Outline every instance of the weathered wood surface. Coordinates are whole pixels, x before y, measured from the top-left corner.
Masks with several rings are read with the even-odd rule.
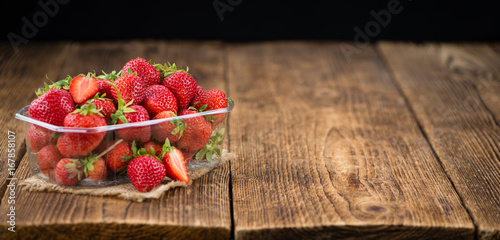
[[[30,192],[16,188],[16,235],[6,231],[5,220],[1,224],[0,234],[4,234],[7,238],[50,239],[55,237],[88,239],[94,236],[104,239],[131,238],[164,239],[229,239],[231,232],[231,223],[229,191],[229,164],[210,172],[187,188],[179,188],[169,192],[160,199],[138,203],[111,198],[52,193]],[[73,75],[84,72],[93,71],[120,69],[127,60],[140,56],[159,62],[163,62],[175,60],[180,66],[190,65],[192,74],[201,76],[202,84],[224,89],[224,84],[221,43],[201,43],[194,44],[178,42],[133,42],[93,43],[75,43],[71,45],[62,64],[52,66],[49,61],[41,70],[51,71],[51,75],[63,78],[68,74]],[[32,92],[35,86],[40,86],[42,73],[30,74],[24,80],[30,86],[25,88],[13,87],[24,94],[26,105],[33,96],[26,98],[26,92]],[[24,160],[16,173],[19,180],[30,176],[28,165]],[[0,210],[4,220],[9,207],[4,196]],[[25,54],[35,58],[39,54],[26,50]],[[22,60],[27,66],[36,65],[37,61],[33,60],[29,62]],[[15,76],[22,75],[21,70],[10,73]]]
[[[500,83],[500,55],[494,53],[488,45],[450,44],[427,44],[421,45],[397,43],[382,43],[379,47],[397,81],[408,100],[415,114],[441,162],[477,226],[479,239],[500,239],[500,128],[498,124],[499,103],[500,92],[498,87]]]
[[[230,45],[227,49],[229,66],[228,75],[230,91],[238,104],[231,117],[230,149],[240,157],[231,166],[235,239],[474,239],[474,226],[461,201],[419,127],[407,104],[392,80],[384,64],[372,47],[368,47],[352,58],[350,65],[346,61],[337,43],[264,43],[244,45]]]
[[[2,100],[0,115],[3,129],[17,131],[17,181],[29,177],[30,172],[24,151],[24,132],[19,120],[13,118],[14,113],[35,98],[34,90],[40,86],[46,74],[53,79],[90,71],[117,71],[129,58],[142,57],[158,62],[175,61],[179,67],[190,66],[190,71],[205,89],[220,88],[236,101],[236,109],[230,114],[229,138],[225,146],[238,155],[237,159],[196,181],[192,186],[171,191],[160,199],[138,203],[111,198],[49,193],[29,192],[16,187],[16,233],[7,232],[6,220],[9,206],[6,202],[9,192],[4,192],[7,184],[6,157],[7,131],[0,141],[0,188],[3,198],[0,204],[0,239],[100,238],[237,239],[500,239],[499,142],[499,73],[500,45],[474,44],[470,45],[430,44],[420,45],[384,43],[379,46],[370,46],[353,55],[349,64],[344,57],[338,43],[316,42],[272,42],[237,44],[213,42],[159,41],[135,41],[72,43],[29,43],[13,53],[8,43],[0,43],[0,96]]]

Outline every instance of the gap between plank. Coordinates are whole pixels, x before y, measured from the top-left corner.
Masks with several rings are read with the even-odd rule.
[[[397,80],[392,69],[389,65],[387,60],[381,52],[378,46],[379,46],[380,42],[372,46],[381,60],[382,63],[387,70],[390,80],[394,83],[397,90],[400,94],[404,100],[405,104],[408,108],[412,117],[416,122],[420,132],[422,133],[426,141],[430,147],[432,151],[432,153],[438,161],[441,168],[450,182],[457,195],[460,200],[461,205],[463,206],[472,221],[474,225],[474,239],[478,240],[478,225],[472,215],[470,211],[467,207],[462,197],[459,193],[455,185],[450,176],[445,169],[442,161],[437,154],[434,147],[431,143],[428,136],[424,130],[422,125],[419,121],[415,112],[408,98],[405,94],[401,86]]]
[[[230,238],[234,240],[235,238],[235,225],[234,214],[233,195],[233,191],[231,165],[231,161],[229,161],[229,195],[230,213],[231,221]],[[229,83],[228,72],[229,66],[228,68],[229,63],[227,50],[225,41],[221,43],[223,63],[223,75],[226,92],[227,93],[226,97],[228,97],[230,92],[229,91]],[[229,137],[230,135],[230,115],[232,114],[227,114],[226,125],[227,123],[226,130],[226,134],[227,141],[228,151],[231,152],[231,142]]]

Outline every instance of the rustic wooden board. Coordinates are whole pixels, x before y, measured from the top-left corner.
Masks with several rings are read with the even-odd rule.
[[[500,72],[500,68],[497,66],[500,66],[500,43],[496,43],[490,45],[494,50],[494,52],[486,50],[481,52],[480,56],[486,58],[481,61],[484,64],[478,69],[483,70],[485,67],[487,70],[482,72],[484,77],[479,78],[480,83],[478,87],[481,94],[481,98],[490,111],[495,117],[497,124],[500,123],[500,93]],[[472,45],[476,48],[477,48],[477,45]]]
[[[21,121],[14,118],[17,111],[28,104],[36,97],[35,90],[39,87],[43,86],[42,81],[45,81],[45,74],[54,75],[58,73],[69,49],[69,43],[45,43],[41,44],[31,43],[25,45],[16,52],[12,50],[10,44],[6,43],[0,45],[0,94],[2,103],[0,107],[0,121],[2,124],[2,135],[0,139],[0,150],[1,154],[0,163],[0,193],[3,196],[7,183],[7,179],[9,172],[8,165],[8,131],[14,132],[16,137],[15,146],[15,167],[19,166],[19,162],[25,152],[25,147],[24,138],[25,132],[24,127]]]
[[[347,63],[338,44],[322,43],[279,43],[235,44],[227,46],[229,90],[238,104],[231,117],[230,149],[240,157],[231,164],[231,170],[235,239],[457,239],[474,239],[474,226],[461,201],[419,127],[407,104],[392,80],[384,64],[371,46],[352,56],[351,64]]]
[[[225,165],[213,171],[195,182],[191,186],[170,191],[160,199],[137,203],[113,198],[38,192],[30,192],[20,189],[16,189],[17,206],[16,211],[17,236],[6,231],[5,221],[1,223],[0,233],[12,238],[24,238],[51,239],[56,236],[60,238],[76,238],[86,239],[96,236],[103,239],[130,238],[165,239],[230,239],[231,227],[229,188],[229,165]],[[209,85],[224,89],[225,84],[223,74],[222,52],[220,43],[194,43],[147,41],[133,41],[129,42],[106,42],[74,43],[71,48],[58,76],[62,78],[68,74],[74,75],[82,72],[119,69],[129,59],[140,56],[162,62],[171,59],[190,64],[193,74]],[[20,180],[30,176],[27,162],[23,161],[16,174]],[[0,208],[0,213],[5,216],[8,206],[4,201]]]
[[[438,44],[429,44],[419,45],[399,43],[381,43],[379,47],[403,92],[407,98],[414,112],[431,144],[477,226],[479,239],[500,239],[500,128],[495,119],[499,105],[493,101],[500,96],[500,91],[491,91],[490,87],[481,86],[487,84],[492,86],[499,84],[500,76],[498,70],[500,55],[496,54],[486,45]]]

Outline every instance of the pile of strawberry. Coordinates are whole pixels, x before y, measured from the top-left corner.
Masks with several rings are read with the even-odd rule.
[[[174,180],[189,182],[186,164],[191,158],[212,160],[213,154],[220,156],[219,148],[225,129],[219,126],[226,117],[225,113],[204,116],[199,115],[152,124],[122,128],[110,132],[100,131],[89,133],[77,133],[69,132],[57,133],[36,125],[31,125],[27,138],[33,151],[38,153],[38,165],[44,175],[64,185],[77,185],[84,179],[99,181],[107,181],[111,177],[126,173],[136,189],[143,192],[148,191],[159,185],[166,176]],[[58,126],[84,128],[92,128],[170,118],[228,107],[228,99],[222,91],[215,89],[205,91],[186,70],[177,69],[176,64],[152,64],[142,58],[135,58],[126,63],[121,71],[97,76],[91,73],[66,78],[36,91],[39,97],[32,102],[29,109],[30,118]]]

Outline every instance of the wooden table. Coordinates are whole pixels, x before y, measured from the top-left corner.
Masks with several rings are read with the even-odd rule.
[[[344,51],[349,43],[329,42],[282,42],[236,43],[149,40],[143,41],[93,42],[30,42],[14,52],[8,42],[0,43],[0,83],[2,135],[1,139],[0,188],[3,197],[0,207],[0,239],[96,238],[101,239],[132,238],[156,239],[500,239],[500,44],[380,43],[356,49],[347,59]],[[113,198],[26,191],[18,186],[10,192],[7,167],[8,130],[16,133],[16,183],[30,176],[25,154],[24,131],[20,121],[14,119],[15,112],[35,98],[34,90],[41,86],[46,74],[53,79],[93,71],[120,69],[127,60],[139,56],[158,62],[171,62],[190,67],[190,71],[204,88],[220,88],[235,100],[236,106],[230,116],[229,133],[225,147],[238,155],[237,159],[213,171],[186,188],[179,188],[169,192],[160,199],[138,203]],[[9,197],[15,196],[15,233],[8,231]]]

